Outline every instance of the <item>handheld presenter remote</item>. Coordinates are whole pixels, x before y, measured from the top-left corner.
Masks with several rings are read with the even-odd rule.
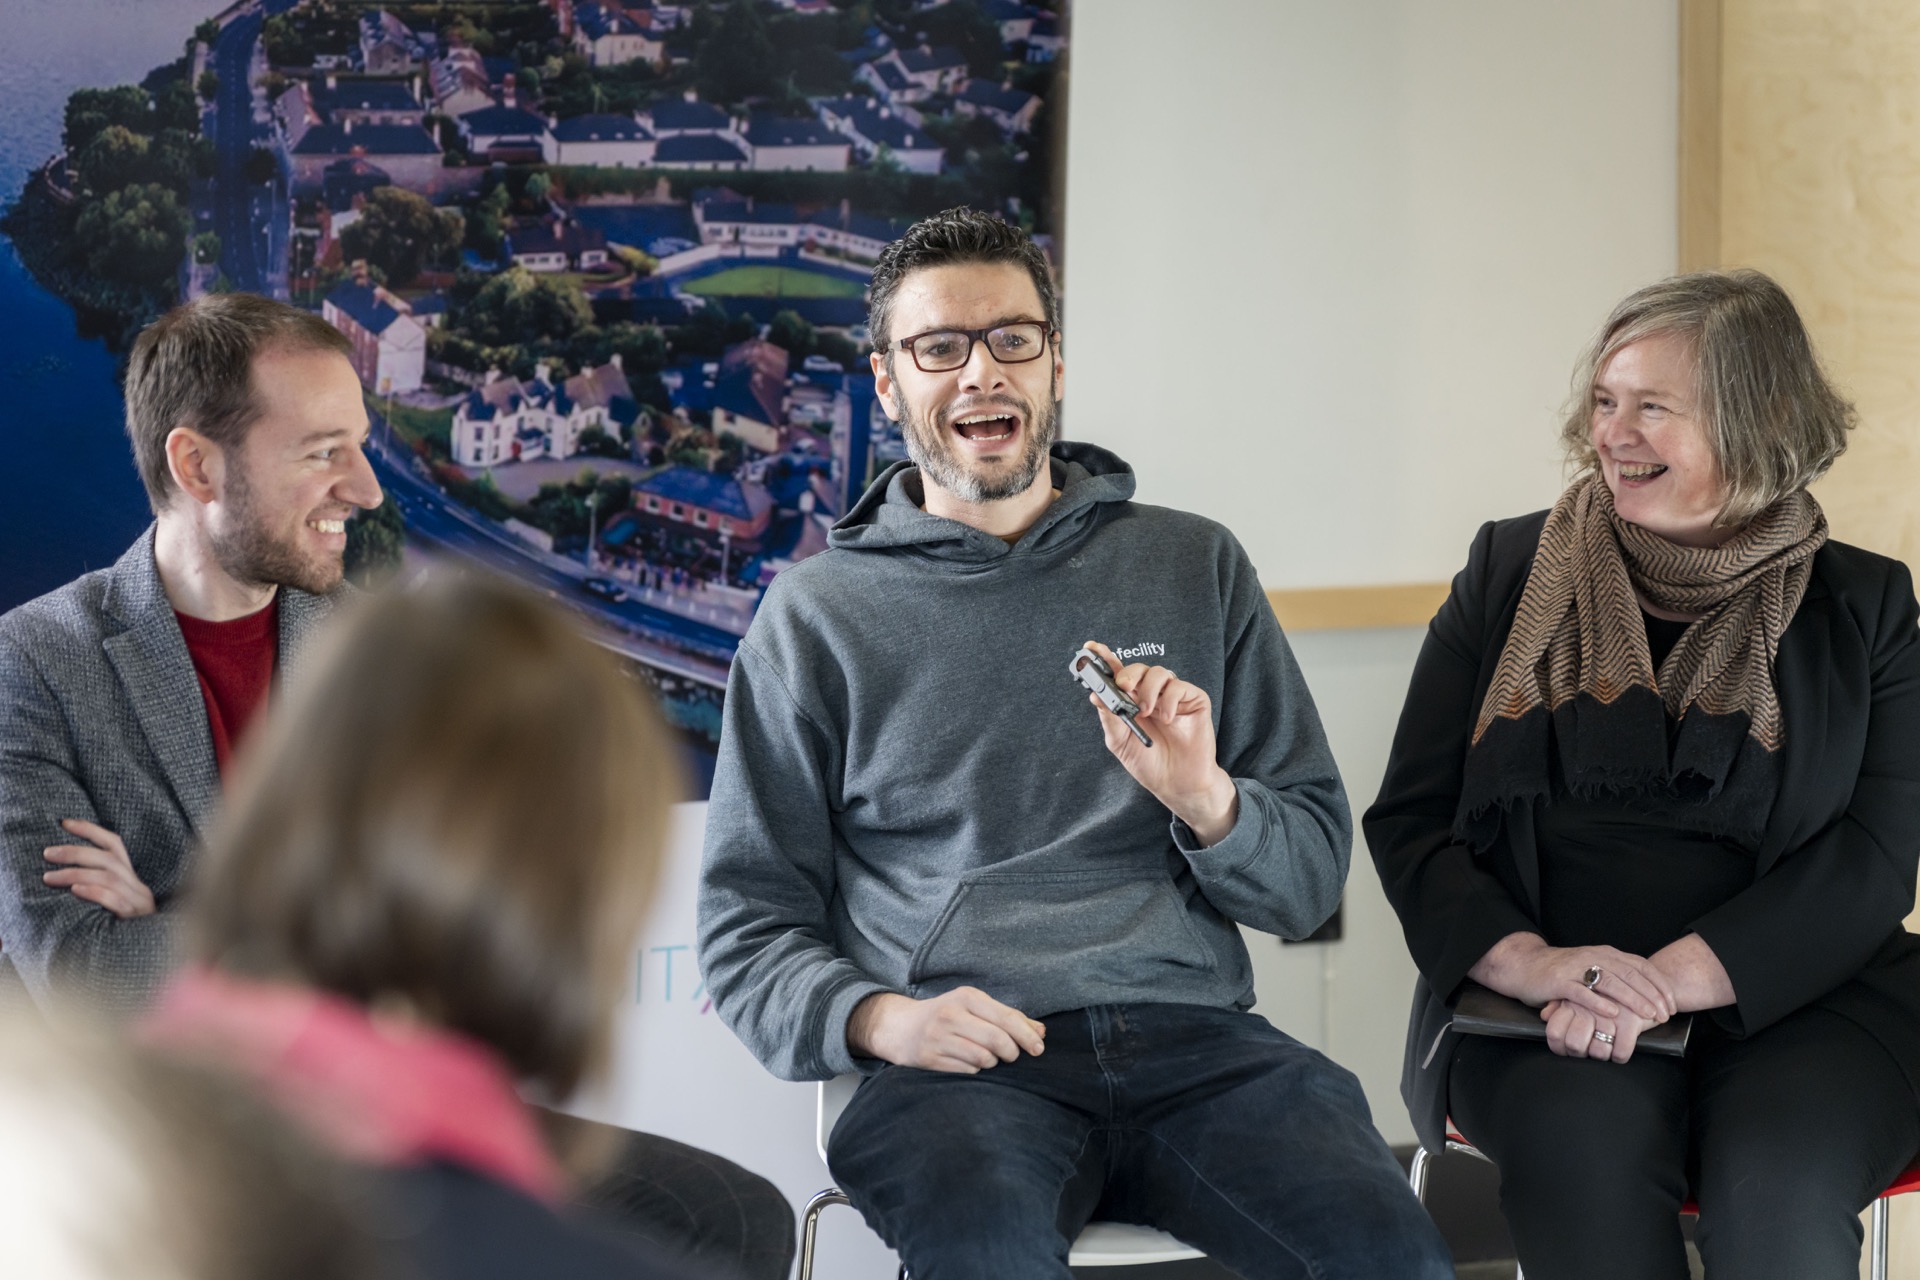
[[[1137,725],[1135,718],[1140,712],[1140,706],[1112,683],[1113,671],[1106,661],[1088,647],[1081,647],[1069,663],[1069,671],[1074,680],[1093,694],[1108,711],[1121,718],[1144,747],[1152,748],[1153,740]]]

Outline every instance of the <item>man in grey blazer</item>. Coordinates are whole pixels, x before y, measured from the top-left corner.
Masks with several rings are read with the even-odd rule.
[[[0,617],[0,982],[18,992],[18,977],[41,1006],[75,998],[120,1014],[136,1012],[156,993],[173,961],[171,902],[186,880],[192,850],[217,804],[222,762],[245,725],[235,722],[230,646],[207,645],[224,628],[248,628],[277,684],[340,595],[346,518],[383,500],[364,453],[369,424],[347,339],[311,314],[249,294],[210,295],[178,308],[143,332],[130,355],[126,384],[127,426],[156,520],[118,562]],[[614,1219],[617,1229],[726,1273],[762,1280],[787,1276],[793,1251],[793,1212],[774,1185],[718,1156],[653,1135],[605,1131],[615,1155],[606,1175],[582,1192],[581,1202]],[[606,1128],[556,1114],[548,1119],[557,1132]]]
[[[131,352],[125,387],[128,432],[156,520],[118,562],[0,616],[0,981],[16,990],[19,980],[43,1008],[64,993],[116,1013],[135,1012],[153,995],[173,960],[171,902],[183,885],[193,847],[217,804],[222,764],[270,685],[278,683],[341,592],[346,519],[383,499],[363,450],[370,427],[347,339],[317,316],[258,296],[224,293],[183,304],[143,331]],[[251,627],[253,645],[236,650],[227,640]]]

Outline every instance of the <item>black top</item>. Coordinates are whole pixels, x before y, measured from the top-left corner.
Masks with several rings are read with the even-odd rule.
[[[1806,596],[1781,638],[1773,669],[1785,726],[1778,785],[1741,888],[1734,852],[1666,833],[1668,858],[1648,872],[1655,833],[1622,831],[1633,815],[1564,809],[1540,820],[1545,804],[1520,805],[1503,816],[1499,838],[1482,856],[1452,837],[1464,764],[1477,714],[1513,622],[1546,518],[1544,513],[1484,525],[1431,626],[1415,668],[1379,798],[1363,819],[1366,840],[1420,973],[1403,1085],[1421,1141],[1436,1151],[1442,1134],[1451,1046],[1437,1038],[1468,969],[1508,933],[1604,925],[1617,936],[1697,932],[1731,978],[1737,1002],[1710,1015],[1732,1036],[1750,1035],[1809,1005],[1826,1008],[1861,1025],[1888,1049],[1913,1081],[1920,1081],[1920,939],[1904,931],[1920,859],[1920,614],[1908,569],[1899,562],[1830,540],[1815,556]],[[1675,856],[1696,858],[1697,880],[1669,902],[1670,883],[1617,893],[1603,920],[1565,920],[1558,890],[1583,859],[1574,842],[1631,847],[1632,875],[1670,873]]]
[[[1536,806],[1534,818],[1539,857],[1540,933],[1551,946],[1606,944],[1637,955],[1647,956],[1692,931],[1693,923],[1727,902],[1754,882],[1754,853],[1732,841],[1644,817],[1628,802],[1583,800],[1564,796]]]
[[[1692,922],[1728,901],[1754,881],[1754,851],[1734,841],[1678,826],[1665,817],[1649,817],[1629,800],[1589,801],[1561,794],[1535,807],[1534,818],[1539,855],[1540,934],[1553,946],[1604,944],[1647,956],[1691,931]],[[1657,670],[1691,624],[1643,614],[1652,662]],[[1506,858],[1502,876],[1514,892],[1517,871]]]
[[[1652,665],[1656,672],[1690,626],[1690,622],[1669,620],[1657,617],[1642,610],[1642,616],[1646,629]]]

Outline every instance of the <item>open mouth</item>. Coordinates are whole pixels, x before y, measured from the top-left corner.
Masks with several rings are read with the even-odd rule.
[[[1665,473],[1669,469],[1663,464],[1644,462],[1621,462],[1616,464],[1619,477],[1626,482],[1651,480]]]
[[[953,426],[957,433],[967,440],[979,443],[989,443],[1011,439],[1018,429],[1018,419],[1012,415],[983,413],[963,415],[954,421]]]

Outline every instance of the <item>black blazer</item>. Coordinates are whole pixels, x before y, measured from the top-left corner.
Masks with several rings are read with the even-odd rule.
[[[1692,924],[1729,973],[1738,1002],[1711,1015],[1735,1036],[1752,1034],[1807,1005],[1821,1005],[1855,1021],[1885,1045],[1920,1089],[1920,942],[1901,923],[1915,905],[1916,864],[1920,861],[1920,618],[1909,571],[1901,562],[1831,541],[1816,554],[1808,591],[1781,640],[1774,669],[1786,730],[1780,787],[1757,850],[1755,884]],[[1442,1034],[1459,987],[1476,961],[1507,933],[1539,930],[1539,865],[1531,808],[1510,810],[1500,840],[1480,858],[1451,837],[1465,754],[1477,714],[1513,620],[1547,513],[1483,525],[1429,632],[1417,661],[1379,797],[1363,818],[1364,834],[1419,971],[1401,1086],[1423,1146],[1441,1150],[1453,1034]],[[1492,858],[1510,858],[1526,894],[1518,901],[1489,868]]]

